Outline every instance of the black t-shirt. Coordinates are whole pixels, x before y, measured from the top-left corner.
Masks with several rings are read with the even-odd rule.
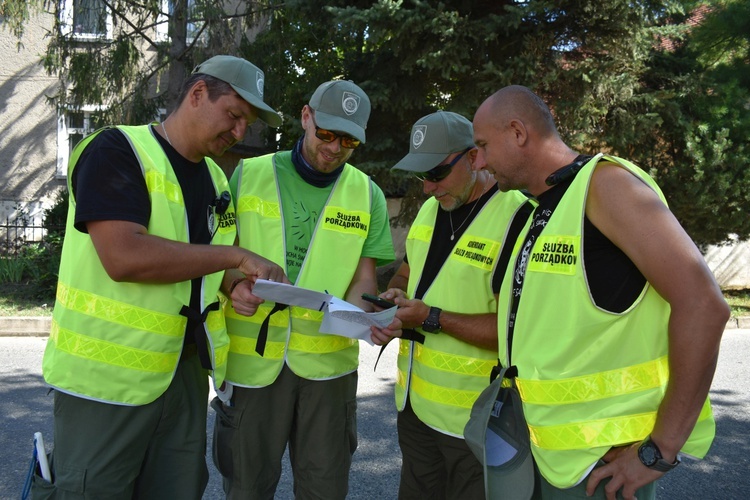
[[[598,229],[590,221],[588,217],[584,217],[583,234],[583,259],[587,282],[594,302],[598,307],[611,312],[620,313],[628,309],[638,297],[646,283],[645,279],[633,262]],[[561,198],[572,182],[572,178],[558,184],[541,194],[538,198],[540,207],[548,206]]]
[[[113,128],[103,131],[88,145],[82,154],[73,173],[71,184],[76,201],[75,228],[86,233],[86,223],[90,221],[107,220],[130,221],[148,228],[151,211],[151,202],[142,169],[128,140],[120,130]],[[154,132],[170,162],[180,185],[187,212],[190,244],[209,244],[211,237],[208,225],[208,214],[217,194],[205,160],[195,163],[184,158],[162,137]],[[192,280],[190,308],[199,311],[201,277]],[[192,335],[186,335],[187,342],[193,341]],[[192,332],[192,325],[188,325],[188,332]]]
[[[422,275],[416,289],[414,298],[421,299],[429,288],[440,270],[452,252],[459,240],[481,209],[498,189],[495,183],[491,188],[478,199],[473,202],[467,203],[452,211],[453,227],[452,231],[449,218],[450,214],[439,206],[437,212],[433,234]],[[504,270],[496,269],[493,278],[493,292],[497,294]],[[404,256],[404,262],[408,262],[408,256]],[[499,274],[499,280],[494,278]],[[454,239],[450,240],[453,233]]]
[[[98,220],[121,220],[133,222],[148,227],[151,211],[150,199],[142,169],[128,140],[120,130],[113,128],[102,131],[85,149],[73,173],[72,184],[76,202],[75,227],[86,233],[85,222]],[[158,134],[154,133],[168,157],[180,185],[187,212],[190,243],[207,244],[211,241],[208,226],[208,209],[216,199],[216,192],[205,160],[195,163],[184,158]]]

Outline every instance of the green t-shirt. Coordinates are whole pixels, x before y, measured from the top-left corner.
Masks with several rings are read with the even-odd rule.
[[[331,193],[334,184],[320,188],[309,184],[299,175],[291,161],[291,154],[285,151],[275,155],[286,241],[286,271],[288,277],[293,284],[298,276],[319,217]],[[377,184],[372,182],[372,210],[369,231],[363,247],[361,257],[375,258],[377,267],[395,261],[395,255],[390,228],[385,196]],[[236,200],[238,175],[236,170],[231,179],[230,184],[234,199]]]

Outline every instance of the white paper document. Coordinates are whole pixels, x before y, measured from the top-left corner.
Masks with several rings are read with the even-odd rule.
[[[265,300],[322,311],[324,316],[319,333],[342,335],[349,338],[364,340],[372,346],[370,326],[386,327],[392,322],[396,312],[396,306],[380,312],[369,313],[354,305],[332,295],[291,285],[264,280],[257,280],[253,288],[253,294]]]
[[[321,311],[332,300],[333,296],[329,294],[324,293],[302,288],[289,284],[280,283],[262,279],[258,279],[255,283],[253,289],[253,294],[265,300],[293,306],[303,307]]]

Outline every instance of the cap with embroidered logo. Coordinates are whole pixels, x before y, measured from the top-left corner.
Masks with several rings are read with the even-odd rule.
[[[280,115],[263,101],[264,87],[265,80],[263,71],[245,59],[227,55],[217,55],[196,66],[192,73],[197,73],[209,75],[228,83],[242,98],[257,109],[259,118],[272,127],[279,127],[282,122]]]
[[[368,96],[362,89],[351,81],[343,80],[334,80],[322,84],[316,89],[309,102],[309,106],[315,111],[314,118],[318,127],[336,132],[347,134],[364,143],[367,141],[365,132],[371,109],[371,104]]]
[[[473,125],[469,120],[457,113],[446,111],[438,111],[421,118],[414,124],[411,131],[409,153],[391,168],[415,172],[426,172],[437,166],[450,154],[463,151],[474,146],[473,139]]]

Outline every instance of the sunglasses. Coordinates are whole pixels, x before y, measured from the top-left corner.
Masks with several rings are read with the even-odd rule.
[[[426,180],[435,183],[442,181],[450,174],[454,166],[466,153],[472,149],[471,146],[463,151],[449,163],[445,164],[441,164],[426,172],[414,173],[416,178],[422,181]]]
[[[361,143],[361,141],[349,136],[338,134],[332,131],[318,127],[313,117],[312,119],[316,130],[315,132],[315,136],[322,141],[328,143],[332,142],[339,138],[341,139],[341,146],[345,148],[354,149],[358,147]]]

